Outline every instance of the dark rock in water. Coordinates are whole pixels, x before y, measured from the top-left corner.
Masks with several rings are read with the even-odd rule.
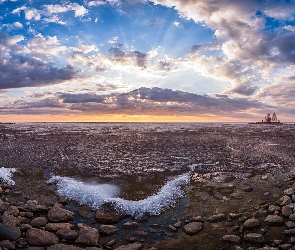
[[[53,206],[48,212],[47,216],[49,221],[56,222],[69,221],[73,220],[74,216],[75,216],[74,213],[68,210],[62,208],[57,205]]]
[[[54,234],[40,229],[32,228],[27,231],[26,235],[27,241],[28,239],[29,244],[39,246],[48,246],[53,245],[58,243],[59,241],[58,237]]]
[[[112,225],[103,225],[99,228],[99,232],[102,234],[106,235],[110,235],[114,234],[118,232],[118,228],[116,226]]]
[[[258,244],[264,243],[265,241],[264,236],[263,238],[262,234],[254,233],[250,233],[244,236],[244,240],[251,243]]]
[[[276,225],[282,225],[283,223],[283,218],[277,215],[268,215],[265,219],[265,223],[269,225],[275,226]]]
[[[73,225],[69,223],[49,223],[45,225],[46,230],[55,232],[64,227],[66,227],[70,229],[74,228],[73,227]]]
[[[93,228],[91,227],[83,226],[79,229],[77,240],[76,238],[75,243],[82,244],[90,246],[96,246],[98,245],[99,237],[99,233],[98,229]]]
[[[18,228],[8,225],[0,224],[0,240],[7,240],[14,241],[21,237],[21,232]]]
[[[238,243],[240,241],[240,237],[236,235],[225,235],[223,236],[222,236],[220,240],[227,242],[236,243]]]
[[[59,243],[61,244],[56,244],[51,246],[46,249],[48,250],[82,250],[83,248],[78,247],[70,245],[63,244]]]
[[[97,211],[95,215],[97,222],[104,224],[114,224],[120,221],[124,216],[120,213],[110,204],[103,204]]]
[[[187,224],[183,227],[183,231],[188,235],[194,235],[201,231],[203,228],[203,223],[199,222],[192,222],[188,224]]]
[[[140,225],[139,224],[138,222],[127,222],[123,224],[122,227],[123,228],[136,228]]]
[[[93,213],[93,209],[90,207],[86,205],[81,205],[83,206],[79,206],[77,211],[80,216],[88,218],[92,217],[91,216],[92,211]]]
[[[34,219],[30,222],[31,227],[32,226],[34,227],[38,227],[45,226],[46,225],[48,221],[47,218],[43,217],[38,217]]]
[[[68,240],[72,240],[76,239],[78,234],[77,233],[77,232],[66,227],[64,227],[60,229],[56,232],[56,234],[59,238]]]
[[[138,250],[142,249],[143,245],[142,247],[142,244],[138,243],[131,243],[133,244],[124,245],[118,246],[120,247],[115,248],[115,250]]]
[[[251,219],[247,219],[244,223],[244,227],[249,228],[254,228],[259,226],[260,224],[259,220],[254,218],[249,218]]]
[[[222,221],[226,219],[226,217],[223,213],[219,213],[221,214],[214,215],[208,218],[207,217],[207,221],[212,222],[217,222]]]

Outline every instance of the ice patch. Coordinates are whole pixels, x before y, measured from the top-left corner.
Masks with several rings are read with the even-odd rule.
[[[10,185],[14,185],[16,183],[11,179],[14,172],[16,172],[16,169],[14,168],[7,168],[1,167],[0,170],[0,181],[4,182]]]
[[[112,203],[119,211],[136,218],[141,217],[146,214],[151,215],[158,215],[165,209],[175,204],[175,200],[182,197],[183,193],[181,187],[190,182],[190,175],[186,174],[166,183],[157,193],[145,199],[137,201],[127,200],[117,197],[119,193],[119,189],[116,185],[102,184],[88,184],[81,181],[78,181],[72,178],[56,176],[52,177],[48,182],[57,182],[57,191],[59,195],[64,196],[81,204],[86,204],[98,209],[103,203]]]
[[[57,182],[57,191],[60,196],[64,196],[72,200],[78,201],[81,205],[86,204],[91,206],[95,208],[99,207],[110,199],[118,196],[120,191],[118,187],[114,185],[108,184],[99,184],[85,183],[81,181],[76,180],[72,178],[56,176],[53,176],[48,182]]]

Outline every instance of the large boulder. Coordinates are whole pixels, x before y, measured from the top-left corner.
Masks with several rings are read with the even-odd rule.
[[[118,232],[118,228],[116,226],[112,225],[102,225],[99,230],[101,234],[109,236],[107,235],[111,235],[114,234]]]
[[[73,220],[74,216],[75,216],[74,213],[68,210],[62,208],[57,205],[53,206],[48,212],[47,216],[49,221],[54,222],[70,221]]]
[[[70,229],[74,228],[73,227],[73,225],[69,223],[47,223],[45,226],[46,230],[54,232],[57,231],[62,228],[66,227]]]
[[[281,216],[275,215],[268,215],[265,219],[265,223],[269,225],[275,226],[278,225],[282,225],[284,220],[283,219]]]
[[[254,228],[259,226],[260,224],[259,220],[254,218],[249,218],[251,219],[247,219],[244,223],[244,227],[249,228]]]
[[[56,232],[56,234],[59,238],[69,240],[73,240],[77,238],[77,232],[66,227],[64,227],[60,229]]]
[[[110,204],[103,204],[97,211],[95,215],[96,221],[102,224],[114,224],[120,221],[124,216],[119,212]]]
[[[26,233],[26,237],[29,243],[29,244],[39,246],[48,246],[53,245],[59,243],[59,238],[54,234],[44,230],[34,228],[30,228]]]

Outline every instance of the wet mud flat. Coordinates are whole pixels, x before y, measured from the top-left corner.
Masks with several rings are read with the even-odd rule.
[[[113,224],[120,229],[116,234],[108,236],[100,236],[99,248],[112,249],[131,242],[139,242],[143,248],[172,249],[236,249],[235,244],[220,241],[221,237],[229,234],[244,235],[246,231],[264,234],[266,243],[244,242],[242,237],[238,245],[246,249],[250,247],[260,247],[268,243],[276,247],[274,241],[289,242],[283,234],[286,229],[284,224],[274,227],[264,224],[264,217],[259,226],[251,230],[243,228],[244,218],[261,217],[267,212],[257,212],[269,209],[282,196],[282,192],[292,185],[295,155],[295,129],[294,125],[270,126],[262,126],[243,124],[4,124],[0,124],[0,167],[18,169],[12,178],[16,183],[11,190],[8,199],[15,203],[29,200],[38,200],[41,205],[52,206],[56,203],[60,203],[63,197],[58,196],[56,184],[47,182],[51,175],[71,177],[89,183],[109,183],[120,187],[120,196],[127,200],[142,200],[154,194],[166,183],[184,174],[189,174],[190,182],[182,186],[182,198],[177,199],[173,206],[163,210],[159,216],[146,216],[136,219],[129,217]],[[76,214],[73,224],[82,222],[99,229],[102,224],[95,220],[95,209],[87,208],[87,217],[82,211],[86,208],[73,201],[68,201],[65,207]],[[182,228],[195,220],[202,220],[203,229],[195,235],[188,235]],[[207,221],[208,217],[221,213],[227,217],[223,220],[214,223]],[[122,229],[123,224],[129,221],[136,221],[140,225],[135,229]],[[239,214],[238,218],[233,219],[229,218],[230,213]],[[107,243],[115,238],[115,245],[107,247]],[[180,228],[174,225],[181,222]]]

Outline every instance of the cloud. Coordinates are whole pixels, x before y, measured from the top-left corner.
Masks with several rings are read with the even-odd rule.
[[[34,8],[29,8],[25,6],[23,6],[13,10],[12,13],[13,14],[18,14],[22,11],[24,11],[25,15],[25,18],[28,20],[40,20],[41,18],[42,11],[41,13],[41,11]]]
[[[93,0],[95,1],[90,1],[86,4],[91,7],[105,5],[106,3],[106,2],[99,0]]]
[[[177,27],[181,27],[181,26],[180,22],[176,21],[175,22],[174,20],[173,25]]]
[[[3,23],[2,27],[6,27],[9,31],[12,30],[21,29],[23,28],[23,24],[19,22],[12,22],[14,23],[4,24]]]

